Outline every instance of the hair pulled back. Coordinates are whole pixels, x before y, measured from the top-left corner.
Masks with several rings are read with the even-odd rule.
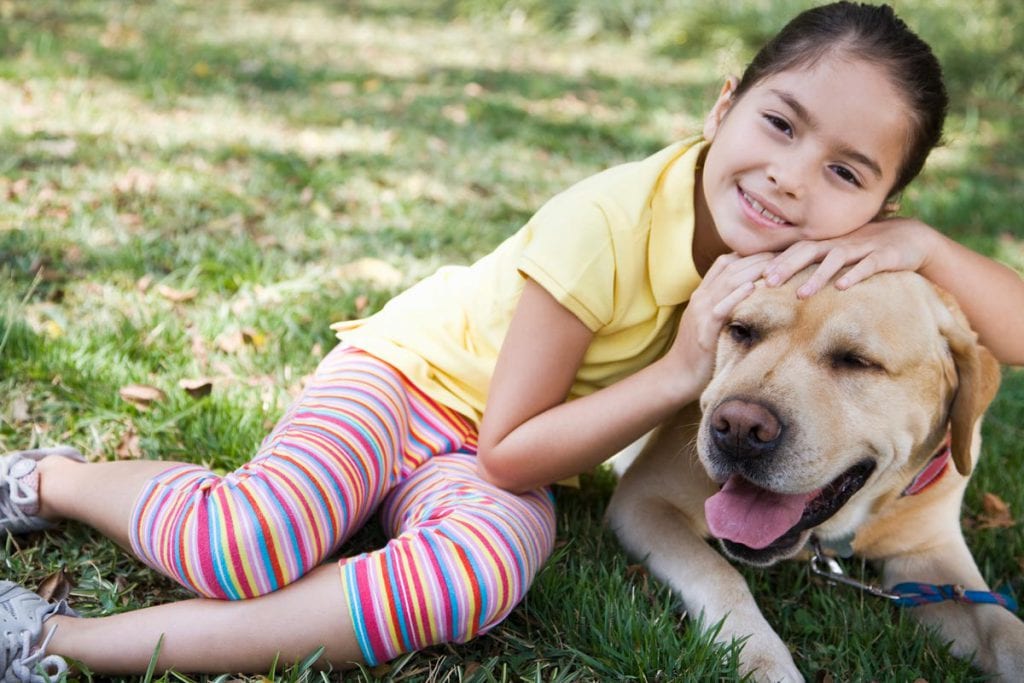
[[[920,172],[930,151],[940,142],[948,104],[948,99],[940,65],[929,46],[900,19],[888,5],[872,5],[842,1],[814,8],[799,14],[759,51],[745,70],[735,92],[737,98],[754,85],[772,75],[791,69],[810,66],[829,56],[868,60],[886,69],[894,86],[901,94],[911,114],[911,129],[905,157],[889,196],[897,195]]]

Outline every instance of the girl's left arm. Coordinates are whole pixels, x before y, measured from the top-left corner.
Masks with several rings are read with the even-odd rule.
[[[798,291],[798,296],[807,297],[819,290],[844,266],[852,267],[835,282],[838,288],[845,289],[875,273],[898,270],[915,270],[953,295],[968,318],[980,341],[1004,364],[1024,366],[1024,282],[1024,278],[1010,268],[965,247],[918,220],[902,218],[894,218],[868,224],[843,237],[817,242],[809,241],[796,243],[780,254],[765,269],[764,277],[770,286],[781,284],[808,264],[821,262],[816,271]]]

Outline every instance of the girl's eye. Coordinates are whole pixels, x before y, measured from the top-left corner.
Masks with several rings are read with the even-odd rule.
[[[843,166],[837,166],[832,167],[834,173],[843,181],[857,187],[861,186],[859,181],[855,174],[849,169]]]
[[[793,130],[789,123],[783,118],[770,114],[764,114],[763,117],[772,127],[788,136],[792,136]]]

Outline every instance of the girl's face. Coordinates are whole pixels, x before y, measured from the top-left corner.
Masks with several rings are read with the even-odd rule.
[[[736,82],[730,79],[705,122],[704,135],[710,142],[703,168],[697,215],[710,219],[714,234],[704,238],[721,243],[716,251],[734,251],[742,255],[768,251],[779,251],[800,240],[820,240],[845,235],[878,216],[894,183],[908,144],[909,112],[899,91],[892,85],[883,68],[864,61],[832,57],[812,66],[779,72],[755,84],[738,99],[732,97]]]

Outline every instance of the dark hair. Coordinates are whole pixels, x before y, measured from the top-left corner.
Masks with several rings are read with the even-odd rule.
[[[893,83],[902,94],[912,116],[910,137],[907,152],[889,196],[897,195],[921,170],[929,153],[940,141],[948,103],[940,65],[927,43],[910,30],[888,5],[877,6],[850,2],[838,2],[801,12],[760,50],[745,70],[735,92],[737,98],[754,85],[773,74],[815,63],[832,54],[844,54],[871,61],[887,70]]]

